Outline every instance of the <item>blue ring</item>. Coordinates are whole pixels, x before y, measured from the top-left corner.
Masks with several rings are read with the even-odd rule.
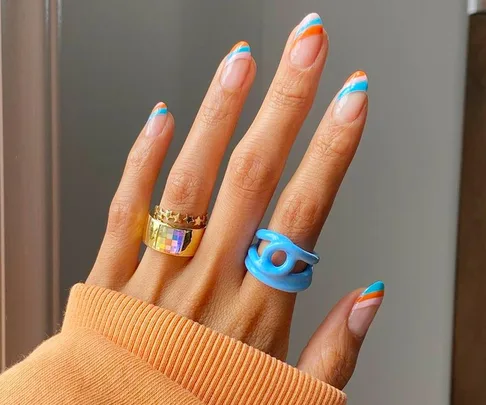
[[[311,285],[313,272],[313,265],[319,261],[319,257],[316,253],[306,251],[295,244],[287,237],[276,232],[265,229],[260,229],[255,233],[259,241],[250,247],[245,260],[246,267],[251,274],[263,283],[273,288],[287,292],[299,292],[305,290]],[[283,251],[286,255],[286,260],[281,266],[275,266],[272,262],[272,255],[279,251]],[[299,273],[292,273],[292,272],[297,261],[302,261],[308,264],[303,271]],[[258,247],[261,240],[265,240],[270,242],[265,248],[260,256],[258,253]]]

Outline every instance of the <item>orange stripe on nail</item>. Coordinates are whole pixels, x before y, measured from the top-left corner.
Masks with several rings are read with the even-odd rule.
[[[376,291],[378,292],[369,293],[359,297],[356,301],[356,302],[360,302],[367,301],[365,300],[376,298],[385,296],[384,295],[384,291]]]
[[[301,34],[297,39],[297,40],[301,40],[307,37],[314,35],[322,34],[323,32],[323,27],[320,25],[315,25],[317,26],[312,26],[310,27]]]
[[[300,35],[296,38],[291,47],[292,50],[296,45],[298,43],[302,40],[311,36],[318,35],[322,35],[323,31],[323,27],[320,25],[316,25],[310,27]]]

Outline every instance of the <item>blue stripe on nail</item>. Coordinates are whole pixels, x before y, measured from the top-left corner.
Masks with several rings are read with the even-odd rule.
[[[162,107],[164,108],[159,108],[153,111],[150,115],[148,119],[149,120],[153,118],[158,115],[166,115],[168,111],[166,107]]]
[[[311,20],[304,25],[300,27],[296,33],[296,36],[300,35],[301,33],[311,26],[316,25],[322,25],[322,21],[321,18],[317,17],[317,18]]]
[[[377,292],[384,291],[385,287],[383,282],[381,281],[376,281],[376,282],[370,285],[367,289],[363,291],[362,295],[365,294]]]
[[[338,100],[351,93],[358,92],[367,92],[368,88],[368,81],[360,80],[362,81],[353,82],[348,85],[345,86],[339,93],[337,97]]]
[[[240,48],[239,48],[229,54],[227,58],[229,59],[236,54],[245,52],[250,53],[251,53],[251,50],[249,46],[245,46]]]

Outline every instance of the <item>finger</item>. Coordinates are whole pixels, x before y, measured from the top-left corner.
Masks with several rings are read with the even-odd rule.
[[[235,128],[245,101],[249,92],[255,76],[256,66],[252,57],[249,45],[245,42],[238,42],[220,64],[182,149],[171,170],[161,200],[160,206],[178,213],[195,217],[206,214],[222,158]],[[171,272],[176,271],[189,260],[170,256],[151,250],[147,250],[133,281],[144,283],[148,276],[154,280],[164,276],[166,270]]]
[[[219,268],[223,269],[229,265],[242,263],[248,246],[272,196],[278,182],[290,149],[303,122],[312,104],[327,54],[327,38],[319,16],[315,12],[304,19],[289,37],[280,65],[260,110],[253,124],[233,153],[204,239],[198,252],[203,257],[214,257],[214,241],[220,241],[219,250],[224,257],[217,257]],[[231,275],[240,283],[243,272]],[[224,253],[231,248],[236,253],[229,256]],[[220,263],[226,261],[226,266]]]
[[[95,264],[87,282],[111,288],[115,287],[126,282],[136,268],[142,235],[153,188],[173,135],[174,121],[172,116],[164,103],[158,103],[153,110],[144,128],[137,139],[129,154],[121,180],[110,207],[106,232]]]
[[[236,126],[243,106],[252,84],[255,74],[255,66],[248,43],[242,41],[235,45],[222,63],[216,74],[198,113],[184,145],[170,172],[161,201],[161,206],[169,209],[194,215],[205,214],[207,210],[219,167],[225,151]]]
[[[366,120],[367,112],[367,75],[360,71],[352,75],[338,94],[323,118],[299,167],[282,194],[270,223],[271,228],[286,235],[296,243],[307,249],[313,248],[322,229],[323,224],[328,215],[342,181],[358,147]],[[351,86],[353,93],[348,93]]]
[[[367,110],[367,78],[363,72],[357,72],[351,76],[330,106],[317,130],[305,155],[296,172],[282,193],[270,222],[269,228],[287,236],[296,244],[307,250],[313,249],[346,172],[357,149],[366,120]],[[293,296],[274,289],[258,281],[251,273],[247,273],[245,284],[249,289],[255,289],[254,293],[274,302],[279,307],[293,305]],[[303,270],[303,265],[293,271]],[[260,249],[264,249],[266,244],[261,244]]]
[[[360,349],[367,332],[382,302],[384,295],[384,282],[377,281],[364,290],[357,290],[344,297],[332,310],[311,338],[301,355],[296,367],[339,389],[344,388],[354,372]]]

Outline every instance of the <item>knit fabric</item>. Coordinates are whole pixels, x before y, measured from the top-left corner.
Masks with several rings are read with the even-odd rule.
[[[0,404],[146,404],[219,405],[223,404],[246,405],[341,405],[346,403],[346,397],[342,392],[258,350],[172,312],[111,290],[79,284],[72,288],[61,333],[42,344],[27,358],[0,376]]]

